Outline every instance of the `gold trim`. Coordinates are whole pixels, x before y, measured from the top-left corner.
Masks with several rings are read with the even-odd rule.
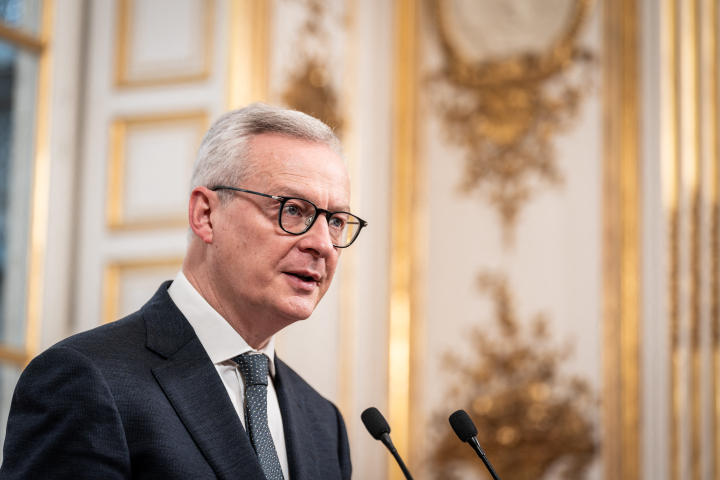
[[[8,363],[13,364],[20,368],[24,368],[33,357],[27,354],[25,349],[15,347],[10,345],[0,344],[0,363]]]
[[[459,187],[465,193],[480,192],[501,217],[504,243],[511,243],[521,209],[538,193],[541,184],[552,187],[561,184],[563,177],[558,167],[552,139],[575,122],[581,102],[588,89],[576,75],[564,75],[570,66],[581,69],[575,73],[590,77],[589,66],[594,56],[580,41],[579,35],[590,10],[592,0],[574,0],[570,14],[557,39],[544,51],[473,61],[452,45],[453,27],[447,13],[448,0],[434,0],[432,9],[440,36],[440,43],[444,54],[443,63],[434,76],[435,81],[462,92],[453,102],[440,93],[436,102],[445,135],[465,150],[465,172]]]
[[[38,73],[38,90],[36,107],[35,134],[35,157],[33,177],[28,275],[25,349],[27,359],[31,359],[40,351],[40,328],[43,300],[43,288],[49,202],[50,168],[50,154],[49,150],[50,134],[50,122],[52,67],[52,52],[49,41],[52,34],[54,0],[46,0],[43,6],[41,21],[42,42],[45,46],[40,57]]]
[[[124,217],[123,204],[124,204],[125,166],[126,157],[125,146],[129,129],[136,127],[158,126],[196,122],[198,131],[198,145],[208,127],[208,115],[204,112],[188,112],[151,116],[119,118],[113,121],[110,130],[110,149],[107,180],[108,184],[106,206],[106,219],[108,228],[112,230],[138,230],[183,227],[187,226],[187,218],[183,215],[173,218],[144,219],[136,222],[127,222]]]
[[[690,106],[690,124],[687,128],[693,132],[691,141],[687,142],[693,148],[688,160],[693,167],[690,189],[690,286],[690,368],[691,433],[690,438],[691,466],[690,471],[692,480],[702,480],[702,393],[701,320],[701,292],[702,288],[701,267],[702,188],[701,183],[702,165],[701,150],[702,130],[702,113],[700,105],[701,83],[701,29],[702,23],[698,17],[700,13],[699,0],[692,0],[685,3],[687,10],[689,38],[688,47],[690,51],[688,57],[689,67],[686,71],[689,77],[688,86],[688,98],[692,99]]]
[[[640,385],[640,253],[640,234],[641,217],[640,200],[639,109],[639,6],[637,0],[608,0],[604,5],[606,67],[605,76],[605,152],[604,167],[605,171],[604,306],[604,468],[606,479],[638,480],[641,476]]]
[[[459,84],[470,88],[475,87],[495,86],[515,82],[538,81],[552,76],[566,68],[577,52],[577,38],[593,0],[575,0],[574,8],[562,34],[558,36],[556,42],[541,55],[535,56],[531,59],[523,53],[506,59],[475,62],[463,57],[462,53],[454,46],[449,32],[454,30],[448,19],[445,6],[448,0],[434,0],[434,11],[437,18],[442,47],[449,59],[448,76]]]
[[[17,47],[23,49],[36,53],[42,53],[43,48],[46,46],[46,41],[33,35],[24,32],[16,28],[10,27],[0,22],[0,39],[12,44]]]
[[[411,344],[415,317],[412,307],[413,279],[413,202],[416,179],[415,161],[416,109],[417,104],[418,32],[419,2],[412,0],[396,0],[395,7],[396,19],[395,56],[396,72],[394,82],[394,123],[395,141],[393,147],[391,218],[395,219],[391,231],[391,258],[390,271],[391,283],[389,329],[389,417],[393,430],[393,439],[398,450],[404,455],[412,454],[409,450],[410,427],[409,422],[411,382]],[[402,479],[401,471],[390,461],[389,479]]]
[[[136,270],[144,270],[156,268],[173,267],[177,267],[178,271],[182,268],[183,261],[183,257],[170,257],[172,258],[157,259],[123,260],[110,262],[106,264],[103,274],[103,282],[102,323],[106,324],[118,319],[120,288],[120,281],[123,274],[129,271]]]
[[[710,203],[710,286],[709,301],[710,305],[711,357],[710,369],[712,402],[710,409],[710,421],[712,428],[709,451],[710,453],[711,479],[720,480],[720,381],[718,377],[720,373],[720,140],[717,129],[720,128],[720,99],[718,83],[720,76],[718,57],[718,44],[720,38],[717,2],[713,0],[706,0],[704,4],[707,11],[708,24],[710,30],[707,55],[708,69],[709,124],[708,129],[710,138],[709,147]]]
[[[664,183],[667,194],[669,249],[669,306],[670,354],[670,442],[668,454],[670,471],[668,476],[672,480],[681,479],[679,455],[681,424],[681,413],[683,406],[680,380],[682,376],[680,330],[680,215],[679,211],[681,146],[680,141],[680,94],[679,39],[677,10],[678,6],[677,0],[666,0],[664,15],[665,20],[664,29],[667,33],[663,38],[667,37],[665,48],[668,53],[667,68],[663,75],[668,83],[662,103],[667,105],[667,111],[663,112],[665,120],[663,128],[663,137],[667,143],[663,149],[664,163]]]
[[[236,109],[255,101],[264,101],[267,97],[267,87],[269,48],[268,44],[269,32],[269,0],[234,0],[230,3],[229,28],[229,71],[227,101],[228,109]]]
[[[714,400],[710,410],[712,419],[713,431],[710,450],[711,464],[711,479],[720,480],[720,378],[720,310],[720,139],[718,133],[720,126],[720,97],[719,93],[720,69],[718,59],[718,42],[720,42],[720,21],[718,17],[717,1],[709,0],[706,3],[710,20],[711,30],[708,56],[710,77],[709,85],[710,123],[709,128],[711,140],[710,146],[711,204],[711,252],[710,275],[710,316],[712,341],[711,386]]]
[[[115,83],[118,88],[141,87],[198,82],[209,79],[212,69],[215,4],[215,0],[205,0],[204,37],[204,57],[202,71],[190,73],[184,75],[162,76],[163,69],[157,70],[158,76],[135,79],[128,76],[128,65],[132,64],[131,51],[128,44],[133,27],[133,15],[132,0],[119,0],[116,29],[117,33],[116,42],[115,77]]]

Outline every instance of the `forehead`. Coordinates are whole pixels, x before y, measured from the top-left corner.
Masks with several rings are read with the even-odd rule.
[[[274,134],[262,134],[253,138],[250,143],[249,168],[246,185],[250,183],[253,187],[269,193],[283,195],[308,195],[320,200],[342,201],[345,196],[349,202],[349,179],[347,170],[341,158],[328,145]]]

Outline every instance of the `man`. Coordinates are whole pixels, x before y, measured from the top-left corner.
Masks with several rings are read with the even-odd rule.
[[[210,129],[202,142],[194,170],[188,213],[191,235],[183,268],[174,281],[163,284],[153,298],[139,311],[126,318],[64,340],[34,359],[22,374],[12,401],[0,478],[294,479],[348,479],[351,474],[348,440],[341,413],[274,355],[274,334],[290,324],[308,318],[331,284],[342,248],[349,246],[366,223],[349,213],[349,181],[339,142],[327,126],[304,114],[255,103],[243,109],[224,114]]]

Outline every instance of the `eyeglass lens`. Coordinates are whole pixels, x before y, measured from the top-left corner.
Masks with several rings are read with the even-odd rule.
[[[314,205],[306,201],[299,199],[289,199],[284,203],[280,217],[280,224],[283,229],[291,233],[298,234],[307,231],[312,224],[317,211]],[[352,242],[360,227],[360,220],[356,217],[350,214],[339,212],[333,214],[328,220],[328,225],[331,238],[333,245],[342,247]]]

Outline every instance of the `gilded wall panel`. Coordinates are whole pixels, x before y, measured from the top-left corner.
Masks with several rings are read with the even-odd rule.
[[[669,449],[673,454],[668,457],[667,467],[670,480],[684,478],[699,480],[720,478],[718,447],[720,443],[720,406],[718,336],[720,322],[718,310],[718,261],[720,257],[718,195],[720,156],[718,145],[719,92],[718,77],[719,20],[716,2],[675,0],[664,3],[662,38],[667,47],[662,58],[663,146],[663,210],[667,236],[666,279],[668,287],[667,310],[669,329],[667,333],[670,349],[668,357],[669,381],[668,401]]]
[[[451,469],[461,478],[482,478],[483,465],[449,430],[447,418],[455,410],[465,408],[482,428],[485,452],[513,478],[574,478],[601,479],[600,446],[602,428],[599,401],[602,391],[602,291],[603,113],[600,89],[586,79],[600,68],[591,61],[602,52],[601,15],[586,2],[544,2],[539,15],[537,2],[424,2],[419,10],[414,40],[397,56],[397,72],[414,71],[409,88],[418,89],[411,107],[407,98],[398,98],[398,143],[403,142],[402,121],[415,122],[410,160],[405,160],[406,150],[396,151],[395,163],[411,162],[409,183],[395,182],[395,189],[411,189],[408,198],[412,211],[421,210],[424,218],[412,217],[410,258],[393,249],[393,255],[406,259],[412,277],[405,289],[411,297],[409,328],[410,393],[404,409],[411,413],[405,438],[412,471],[419,478],[450,478]],[[504,359],[523,354],[545,359],[553,386],[538,386],[531,367],[500,365]],[[564,420],[567,431],[538,428],[550,410]],[[492,270],[499,276],[483,277],[485,293],[478,289],[478,275]],[[522,39],[501,36],[514,28],[525,32]],[[534,25],[546,15],[554,19],[547,25]],[[412,48],[418,48],[414,66],[408,59]],[[389,478],[401,478],[391,465]],[[499,410],[486,408],[491,401]],[[547,191],[548,182],[558,187]],[[564,438],[553,445],[551,438]]]

